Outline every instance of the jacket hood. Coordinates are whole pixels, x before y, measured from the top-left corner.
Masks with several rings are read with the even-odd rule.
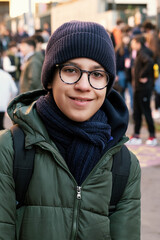
[[[26,133],[25,144],[26,147],[31,146],[29,145],[35,144],[39,142],[51,142],[51,141],[47,132],[47,131],[38,115],[35,107],[36,101],[39,97],[48,93],[44,90],[34,90],[36,91],[32,91],[26,92],[15,97],[9,104],[7,110],[9,116],[14,124],[18,124],[21,128],[23,128],[24,133]]]
[[[108,145],[109,148],[117,144],[122,138],[126,133],[126,131],[128,127],[129,118],[129,114],[127,106],[124,100],[118,92],[113,89],[112,90],[108,96],[107,96],[103,105],[103,109],[107,115],[108,119],[108,123],[110,124],[111,128],[111,134],[113,138],[113,139]]]
[[[23,128],[25,133],[27,130],[28,145],[31,145],[35,141],[42,141],[42,137],[45,142],[48,139],[49,142],[49,137],[47,131],[44,126],[36,110],[35,104],[37,99],[41,96],[47,94],[47,90],[35,90],[37,91],[32,91],[21,94],[14,98],[10,103],[7,110],[8,114],[13,122]],[[120,141],[125,134],[127,129],[128,125],[129,116],[127,107],[122,97],[114,90],[112,90],[105,100],[103,104],[102,108],[106,113],[108,118],[108,122],[111,127],[111,133],[113,140],[109,142],[109,147],[113,146]]]

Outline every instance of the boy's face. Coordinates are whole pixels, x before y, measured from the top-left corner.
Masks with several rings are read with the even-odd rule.
[[[77,122],[81,122],[89,120],[99,109],[102,105],[105,99],[106,93],[106,88],[105,88],[101,90],[97,90],[91,87],[88,81],[88,74],[84,72],[80,80],[76,83],[70,85],[63,82],[60,78],[58,68],[54,76],[53,81],[48,87],[48,88],[52,88],[52,92],[54,97],[54,99],[59,109],[70,119]],[[85,58],[78,58],[67,61],[65,64],[69,64],[67,63],[73,64],[83,70],[93,71],[96,70],[103,70],[104,72],[104,69],[100,64],[93,60]]]

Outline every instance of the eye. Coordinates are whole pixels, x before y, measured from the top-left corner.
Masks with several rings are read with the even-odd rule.
[[[97,78],[103,78],[105,74],[104,72],[95,71],[93,72],[92,73],[92,77]]]
[[[69,74],[73,74],[78,72],[79,71],[76,67],[70,66],[64,66],[62,69],[63,72]]]

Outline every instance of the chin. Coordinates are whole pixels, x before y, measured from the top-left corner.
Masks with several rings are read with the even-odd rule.
[[[66,116],[73,121],[78,122],[84,122],[89,120],[90,118],[85,117],[81,116],[80,117],[80,113],[79,116]]]

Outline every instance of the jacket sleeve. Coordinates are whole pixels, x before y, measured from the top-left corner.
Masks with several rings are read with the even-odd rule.
[[[4,71],[11,73],[15,71],[16,71],[17,67],[16,69],[16,66],[12,65],[10,60],[8,56],[4,56],[6,57],[3,57],[3,67]]]
[[[16,208],[15,193],[14,189],[15,187],[13,177],[12,178],[13,172],[13,157],[14,155],[13,150],[13,146],[11,134],[9,130],[3,130],[5,131],[0,131],[0,239],[3,240],[15,240],[15,224]]]
[[[110,217],[110,218],[111,240],[140,240],[140,229],[141,225],[140,220],[141,216],[140,212],[141,206],[140,201],[141,197],[140,188],[141,170],[140,167],[139,162],[136,157],[132,152],[131,155],[131,163],[130,174],[128,180],[128,182],[122,197],[118,204],[117,205],[117,209]]]
[[[34,60],[36,61],[32,62],[34,61],[30,62],[28,69],[28,77],[27,75],[28,81],[28,89],[31,90],[42,88],[41,81],[41,73],[42,65],[40,61]]]

